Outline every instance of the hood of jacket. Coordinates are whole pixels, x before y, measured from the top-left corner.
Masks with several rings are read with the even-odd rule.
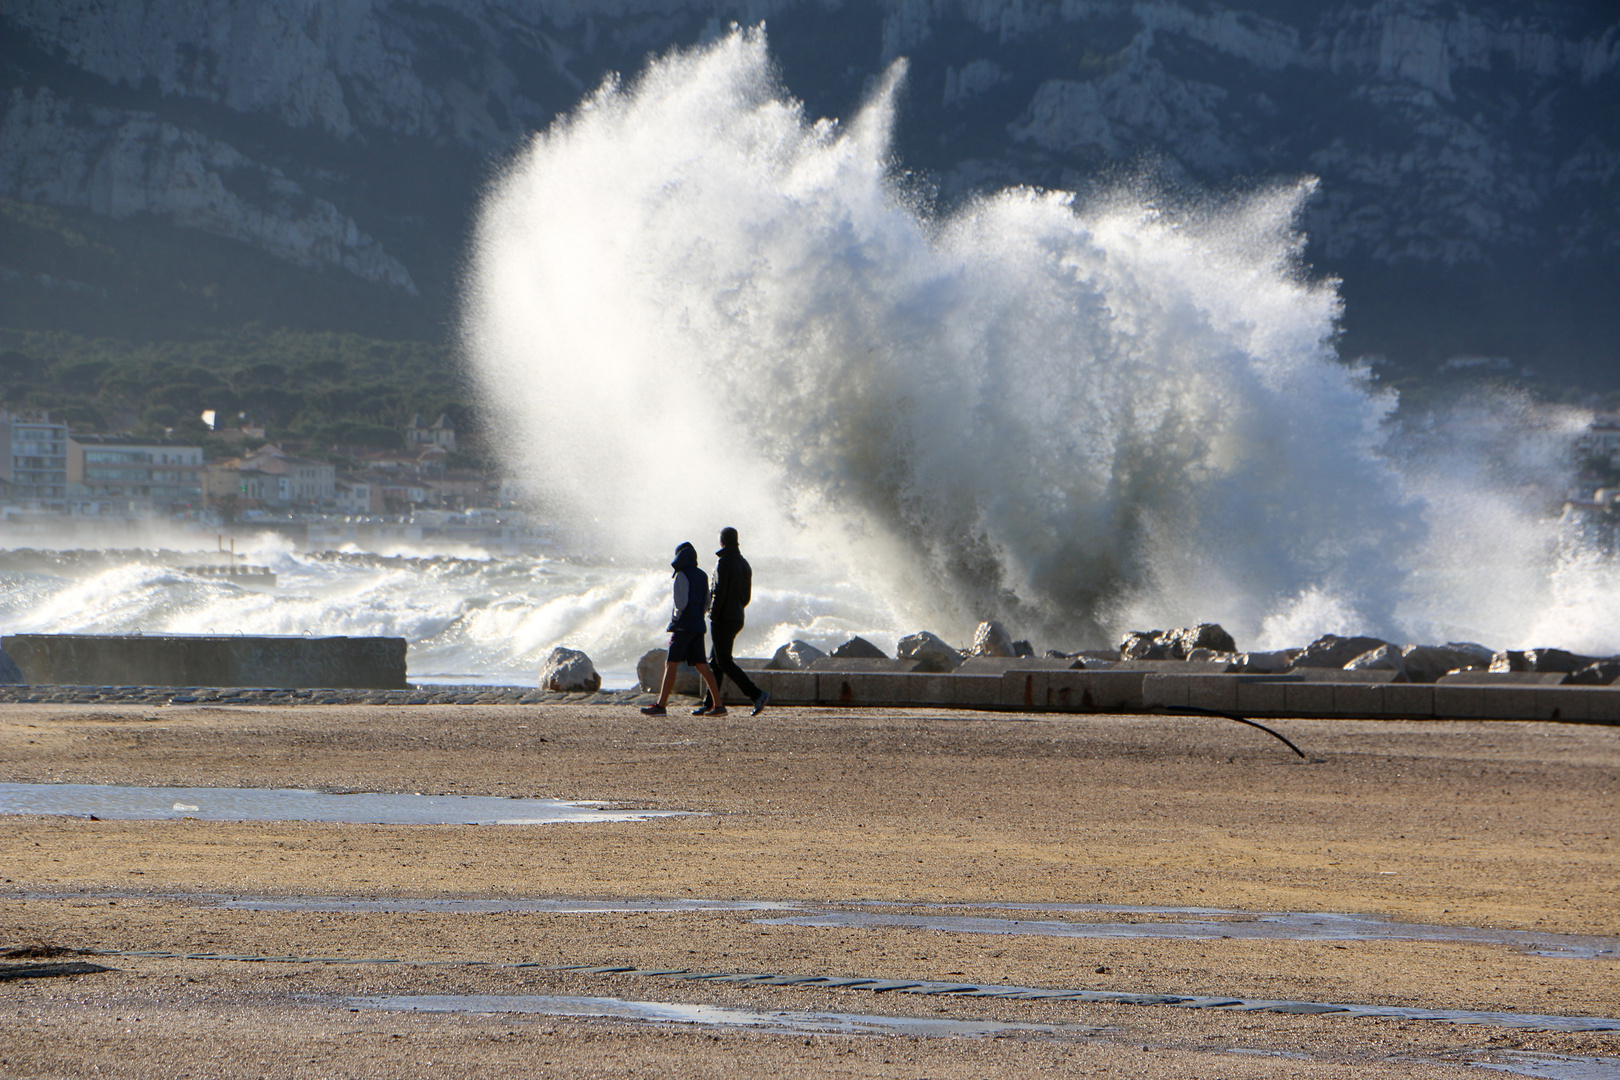
[[[689,542],[683,542],[677,548],[671,565],[675,573],[694,568],[698,565],[698,557],[695,547]]]

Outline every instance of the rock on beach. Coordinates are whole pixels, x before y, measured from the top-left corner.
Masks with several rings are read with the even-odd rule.
[[[560,646],[554,648],[540,667],[538,682],[540,690],[594,693],[601,689],[602,680],[589,656],[582,651]]]

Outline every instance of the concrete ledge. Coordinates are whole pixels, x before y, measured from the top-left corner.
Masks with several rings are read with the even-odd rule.
[[[22,634],[4,637],[0,647],[14,659],[30,683],[102,686],[106,685],[406,689],[406,641],[402,638],[292,637]]]
[[[772,703],[780,705],[813,705],[817,703],[816,688],[817,673],[804,671],[760,670],[748,672],[750,676],[759,687],[771,695]]]

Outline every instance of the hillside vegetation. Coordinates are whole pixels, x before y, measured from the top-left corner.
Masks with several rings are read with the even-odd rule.
[[[209,442],[208,430],[199,419],[204,410],[215,410],[220,428],[238,426],[239,415],[264,426],[269,439],[285,438],[319,447],[360,446],[391,448],[402,446],[403,429],[414,413],[429,419],[446,412],[462,431],[474,426],[468,393],[456,369],[451,347],[418,341],[384,341],[353,334],[308,332],[250,326],[232,332],[185,341],[160,341],[141,344],[55,332],[0,331],[0,402],[12,410],[49,410],[54,418],[86,431],[130,431],[158,435],[171,428],[176,436]]]

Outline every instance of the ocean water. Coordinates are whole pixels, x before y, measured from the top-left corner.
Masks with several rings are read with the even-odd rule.
[[[890,149],[905,65],[898,63],[848,122],[812,118],[776,83],[763,30],[745,30],[655,61],[632,82],[609,82],[513,156],[484,199],[463,287],[465,348],[495,446],[564,554],[518,557],[420,550],[303,552],[272,536],[239,539],[238,550],[281,575],[271,594],[183,574],[216,538],[101,539],[109,550],[32,552],[0,531],[0,631],[385,634],[407,637],[413,679],[527,683],[551,646],[583,647],[614,686],[630,685],[635,659],[663,639],[671,552],[684,539],[710,558],[720,526],[737,526],[756,576],[740,655],[765,655],[796,636],[827,648],[858,632],[883,647],[920,628],[965,645],[979,619],[995,617],[1040,649],[1111,645],[1123,631],[1220,621],[1245,649],[1302,645],[1322,633],[1368,632],[1395,640],[1620,653],[1620,566],[1556,524],[1573,440],[1591,416],[1507,392],[1483,393],[1416,423],[1392,424],[1395,399],[1333,351],[1341,305],[1335,285],[1304,272],[1297,221],[1315,181],[1293,177],[1189,208],[1130,187],[1088,201],[1061,191],[1003,190],[942,214],[907,186]]]
[[[283,538],[267,534],[237,542],[239,561],[270,567],[279,577],[275,590],[261,590],[189,573],[184,568],[216,561],[214,533],[195,538],[193,550],[179,550],[186,537],[167,537],[175,547],[50,550],[0,547],[0,633],[204,634],[396,636],[406,638],[408,677],[419,682],[534,685],[541,660],[558,643],[587,650],[610,689],[633,686],[635,661],[647,650],[665,645],[670,603],[669,569],[569,557],[299,552]],[[739,655],[768,654],[796,636],[830,648],[857,632],[892,650],[894,613],[868,596],[835,583],[814,590],[800,587],[808,574],[785,560],[760,559],[748,627],[738,641]]]

